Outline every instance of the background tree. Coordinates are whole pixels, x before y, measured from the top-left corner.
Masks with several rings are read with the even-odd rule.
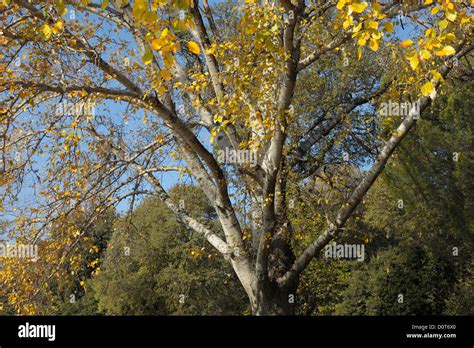
[[[105,252],[109,245],[114,229],[115,220],[119,217],[116,213],[110,210],[103,214],[96,222],[88,233],[88,239],[89,243],[81,247],[75,249],[74,254],[82,261],[76,270],[71,270],[67,277],[64,277],[49,288],[55,289],[49,298],[44,313],[51,315],[55,314],[68,315],[93,315],[98,313],[97,302],[93,295],[92,289],[86,289],[86,285],[89,279],[101,272],[101,267]]]
[[[206,243],[190,230],[179,224],[162,202],[150,199],[142,203],[133,213],[131,217],[126,217],[116,222],[116,229],[107,250],[103,264],[104,270],[87,284],[91,288],[98,303],[99,312],[124,315],[236,315],[245,313],[247,303],[245,294],[238,285],[238,280],[227,263]],[[188,203],[187,210],[193,217],[218,229],[215,213],[200,189],[190,186],[177,186],[170,191],[171,196],[178,205],[180,200]]]
[[[348,281],[348,286],[342,295],[344,299],[335,312],[339,314],[376,315],[440,315],[447,311],[454,315],[454,297],[458,302],[458,314],[469,313],[472,308],[468,295],[464,301],[459,296],[470,285],[466,280],[470,273],[474,236],[472,225],[472,184],[468,177],[473,165],[472,111],[472,83],[459,84],[460,80],[454,81],[444,91],[433,107],[417,125],[417,132],[410,135],[401,147],[400,154],[390,164],[380,180],[369,194],[359,230],[368,233],[370,240],[368,247],[370,262],[362,266],[357,264]],[[399,302],[398,295],[403,295],[403,303]]]

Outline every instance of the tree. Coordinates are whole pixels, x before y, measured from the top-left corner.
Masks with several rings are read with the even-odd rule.
[[[296,293],[300,276],[325,245],[339,234],[404,138],[414,125],[419,114],[424,115],[444,79],[449,79],[454,64],[472,51],[470,3],[426,0],[425,3],[340,0],[338,2],[246,0],[232,12],[235,30],[219,30],[225,24],[214,20],[213,9],[206,0],[3,1],[1,5],[1,96],[2,210],[13,211],[21,222],[14,236],[34,242],[47,231],[51,221],[68,226],[68,218],[75,210],[87,215],[91,222],[103,211],[131,197],[132,207],[137,195],[152,195],[168,206],[178,220],[206,239],[231,265],[248,297],[253,314],[293,314],[295,305],[288,299]],[[331,202],[330,221],[298,256],[291,250],[293,235],[287,207],[289,199],[286,188],[319,174],[333,188],[333,178],[348,178],[352,182],[341,196],[348,199]],[[164,173],[175,172],[198,183],[215,211],[221,228],[219,233],[194,218],[172,200],[165,188]],[[298,113],[294,97],[307,72],[312,71],[322,77],[332,75],[332,88],[340,88],[333,98],[327,98],[314,111]],[[418,107],[411,107],[403,117],[385,119],[392,126],[378,132],[380,121],[375,117],[377,107],[388,100],[409,101]],[[365,73],[354,78],[353,83],[344,85],[352,66],[370,61],[365,58],[389,49],[390,55],[379,55],[383,63],[394,68],[381,75]],[[64,228],[63,244],[57,243],[64,253],[53,253],[62,260],[73,250],[72,246],[85,237],[87,228]],[[34,289],[29,283],[18,290],[21,295],[10,300],[19,311],[34,312]],[[365,149],[351,164],[358,164],[362,159],[373,166],[358,176],[351,165],[350,154],[357,148]],[[40,197],[35,207],[18,203],[18,193],[27,188]],[[306,168],[299,160],[317,151],[321,162],[329,167]],[[19,270],[14,261],[1,278],[9,284],[17,280]],[[397,33],[400,20],[410,28],[410,38],[401,42]],[[246,226],[252,226],[254,244],[245,243]],[[335,161],[346,146],[350,151]],[[343,63],[336,70],[327,64]]]
[[[448,85],[429,111],[417,125],[417,132],[409,135],[401,147],[400,155],[393,159],[380,179],[369,194],[361,220],[364,225],[358,228],[359,232],[366,230],[371,240],[367,249],[371,262],[354,267],[348,280],[348,286],[340,296],[345,299],[337,307],[336,314],[377,315],[432,315],[469,313],[472,302],[468,296],[461,300],[461,294],[468,291],[472,257],[473,239],[471,199],[472,189],[468,173],[472,172],[473,154],[472,121],[470,117],[472,106],[472,82],[460,84],[458,79]]]
[[[78,266],[62,267],[69,273],[62,276],[60,280],[51,279],[49,287],[52,291],[44,296],[48,298],[46,302],[45,307],[41,312],[50,315],[93,315],[98,313],[98,306],[91,289],[86,289],[86,285],[90,278],[100,273],[102,260],[110,242],[113,231],[113,226],[118,215],[110,209],[98,218],[92,227],[90,227],[86,244],[75,248],[74,255],[80,262]]]
[[[92,288],[100,311],[108,314],[133,315],[170,315],[174,314],[189,315],[235,315],[243,312],[246,307],[245,293],[238,287],[238,280],[227,263],[207,244],[198,238],[195,233],[178,224],[164,204],[156,200],[150,199],[142,203],[133,213],[131,217],[116,222],[116,230],[108,247],[101,272],[88,283],[87,289]],[[200,189],[190,186],[179,186],[172,189],[169,193],[176,203],[182,200],[188,202],[187,211],[195,218],[201,221],[211,223],[209,217],[216,218],[205,196]]]
[[[20,309],[22,313],[36,313],[41,315],[72,314],[79,312],[83,314],[91,314],[91,306],[86,307],[79,303],[85,294],[84,288],[86,280],[100,271],[100,261],[111,233],[115,215],[113,211],[108,210],[91,224],[85,215],[77,212],[69,215],[68,225],[54,223],[48,231],[48,236],[37,242],[39,256],[34,259],[28,258],[15,258],[7,257],[3,259],[5,266],[2,276],[10,280],[5,282],[2,287],[2,297],[6,297],[6,306],[13,314],[20,310],[11,305],[25,296],[25,287],[31,291],[34,301],[28,302]],[[77,230],[85,227],[85,236],[77,241],[73,246],[74,252],[69,252],[71,239],[66,238],[72,230]],[[15,243],[28,246],[27,239],[17,238]],[[16,244],[9,241],[10,246]]]
[[[472,269],[472,263],[466,273],[465,278],[456,286],[456,290],[450,295],[446,302],[446,308],[444,314],[449,315],[473,315],[474,311],[474,296],[473,298],[474,289]]]

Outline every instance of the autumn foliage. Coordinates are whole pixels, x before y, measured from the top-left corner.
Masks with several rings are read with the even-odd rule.
[[[98,253],[88,235],[94,222],[113,207],[132,211],[139,197],[152,196],[165,204],[178,221],[208,242],[231,266],[247,294],[253,314],[292,314],[292,306],[286,299],[297,290],[300,275],[328,242],[339,234],[419,116],[409,112],[401,117],[378,118],[377,109],[389,100],[418,102],[421,118],[461,60],[471,59],[473,1],[434,0],[416,1],[373,1],[251,0],[213,4],[205,0],[57,0],[53,1],[1,0],[0,9],[0,212],[8,223],[8,237],[11,242],[40,245],[40,258],[34,262],[16,258],[6,259],[0,273],[1,291],[18,314],[38,314],[41,301],[47,301],[50,280],[67,282],[84,263],[78,249]],[[288,213],[298,201],[297,188],[316,181],[318,204],[324,207],[324,220],[315,238],[297,255],[292,245],[305,231],[294,231]],[[187,212],[186,205],[172,199],[166,191],[170,181],[199,184],[213,209],[219,226],[210,226]],[[215,152],[226,148],[257,152],[259,163],[220,163]],[[94,257],[88,266],[95,272],[101,271]]]

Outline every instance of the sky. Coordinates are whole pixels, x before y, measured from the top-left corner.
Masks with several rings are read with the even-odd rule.
[[[117,104],[119,103],[105,102],[104,105],[98,106],[96,111],[98,114],[105,113],[107,108],[111,115],[123,115],[125,111],[124,107]],[[169,172],[157,175],[161,181],[165,189],[169,189],[181,180],[179,173]],[[19,197],[18,205],[27,206],[31,206],[37,198],[36,194],[33,190],[24,189]],[[407,24],[404,30],[398,26],[396,28],[395,34],[401,41],[412,35],[415,28],[414,26]],[[205,146],[212,152],[211,145],[209,141],[209,135],[206,131],[202,131],[199,136]],[[118,211],[122,213],[126,211],[129,207],[128,201],[124,201],[117,206]],[[38,161],[37,165],[40,167],[45,167],[46,163],[41,157],[37,156],[36,160]],[[132,37],[124,31],[121,38],[126,39],[131,42],[133,41]],[[101,29],[104,35],[109,35],[110,28],[105,27]],[[209,4],[213,5],[224,1],[220,0],[211,0]],[[81,20],[80,14],[76,14],[77,20]],[[171,165],[175,163],[167,163]]]

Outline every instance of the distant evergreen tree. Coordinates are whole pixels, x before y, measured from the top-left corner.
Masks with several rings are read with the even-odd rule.
[[[249,305],[245,295],[227,262],[217,255],[213,249],[199,237],[178,223],[165,205],[153,199],[147,199],[136,209],[130,217],[125,216],[116,221],[115,230],[106,252],[103,264],[103,271],[89,282],[97,300],[99,311],[114,315],[233,315],[244,313]],[[196,218],[217,230],[214,213],[201,190],[192,186],[176,186],[170,193],[177,203],[186,202],[186,209]]]

